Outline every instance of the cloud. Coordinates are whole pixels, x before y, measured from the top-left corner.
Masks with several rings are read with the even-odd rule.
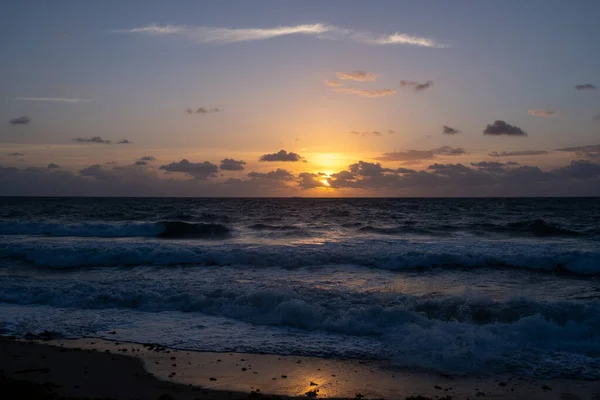
[[[588,145],[584,146],[572,147],[558,149],[555,151],[568,152],[572,152],[580,156],[594,158],[600,157],[600,145]]]
[[[218,108],[210,108],[200,107],[195,110],[190,109],[192,108],[186,108],[185,113],[190,115],[195,114],[200,114],[202,115],[212,113],[217,113],[222,111]]]
[[[238,161],[233,159],[227,158],[222,160],[221,159],[220,168],[221,170],[230,171],[239,171],[244,170],[244,165],[247,163],[244,161]]]
[[[148,162],[146,161],[139,160],[135,162],[135,165],[140,166],[147,166],[148,164]]]
[[[341,93],[351,94],[355,94],[361,96],[372,98],[386,96],[395,94],[396,92],[395,90],[387,89],[371,90],[352,88],[335,88],[334,90]]]
[[[382,136],[382,133],[378,131],[368,131],[364,132],[353,131],[349,132],[354,135],[359,135],[364,137],[369,136],[378,136],[376,137]]]
[[[288,152],[284,150],[280,150],[279,152],[270,154],[265,154],[260,157],[259,161],[264,162],[296,162],[304,160],[299,154],[292,152]]]
[[[79,173],[84,176],[93,177],[97,179],[105,179],[110,177],[110,174],[98,164],[81,169]]]
[[[177,179],[172,176],[165,176],[150,168],[141,168],[134,165],[119,167],[92,165],[75,172],[63,169],[0,167],[0,196],[7,196],[183,196],[190,197],[196,196],[219,197],[230,196],[251,197],[302,195],[304,190],[328,187],[334,195],[375,196],[447,197],[468,196],[502,197],[541,196],[600,196],[600,163],[587,160],[575,160],[566,165],[547,170],[534,166],[509,166],[509,162],[496,164],[492,162],[474,162],[471,166],[449,163],[433,163],[423,170],[418,171],[402,168],[396,169],[388,168],[377,163],[359,161],[338,172],[329,174],[302,171],[297,177],[290,177],[291,173],[272,171],[241,179],[228,179],[223,182],[216,179]]]
[[[223,44],[270,39],[278,37],[294,35],[306,35],[333,40],[347,40],[376,45],[388,45],[401,44],[428,47],[445,47],[428,38],[416,36],[398,32],[391,34],[379,35],[368,32],[355,31],[321,23],[290,26],[280,26],[272,28],[228,28],[197,26],[152,24],[129,29],[112,30],[113,33],[122,34],[133,34],[153,36],[174,36],[187,40],[203,43]]]
[[[287,170],[278,168],[274,171],[271,171],[267,173],[251,172],[246,175],[249,177],[255,179],[266,179],[279,180],[288,181],[294,179],[294,175]]]
[[[499,152],[493,152],[488,154],[489,156],[494,157],[502,157],[525,156],[530,156],[545,155],[550,153],[548,151],[540,150],[524,150],[522,151],[517,151],[505,152],[507,151]]]
[[[506,171],[506,167],[509,165],[514,165],[512,164],[504,163],[495,161],[491,162],[485,161],[480,161],[482,162],[471,163],[471,166],[477,167],[479,169],[487,172],[494,173],[502,173]]]
[[[322,187],[328,187],[330,186],[324,183],[324,179],[321,174],[304,172],[298,175],[299,180],[298,182],[298,186],[303,189],[312,189]]]
[[[37,101],[50,102],[54,102],[73,103],[88,102],[92,101],[91,99],[75,98],[53,98],[33,97],[17,97],[16,100],[25,101]]]
[[[170,172],[182,172],[194,177],[196,179],[200,180],[204,180],[208,179],[212,177],[216,177],[218,169],[217,165],[215,165],[207,161],[203,162],[195,163],[191,162],[186,159],[183,159],[179,162],[174,162],[167,165],[163,165],[159,167],[160,170],[164,170]]]
[[[27,116],[20,116],[22,117],[15,118],[10,120],[9,123],[12,125],[26,125],[30,123],[31,121],[31,119]]]
[[[157,159],[153,156],[144,156],[139,158],[139,161],[144,161],[151,162],[156,160]]]
[[[349,80],[365,82],[371,82],[376,81],[378,75],[370,73],[363,71],[353,71],[351,72],[336,72],[337,77],[342,80]]]
[[[498,136],[498,135],[521,136],[525,136],[528,134],[520,128],[514,125],[509,124],[504,121],[500,120],[496,120],[492,125],[488,124],[484,130],[483,129],[483,134],[490,135],[494,135]]]
[[[419,82],[402,80],[400,83],[401,86],[406,87],[411,87],[417,92],[425,90],[433,86],[433,81],[428,81],[424,83],[421,84],[417,83]]]
[[[112,142],[109,140],[105,140],[103,139],[99,136],[93,136],[95,137],[87,138],[76,138],[72,139],[72,141],[80,143],[88,143],[105,144],[109,144]]]
[[[599,113],[592,119],[596,120],[600,120],[600,113]]]
[[[54,163],[50,163],[47,165],[47,169],[58,169],[61,167],[58,164]]]
[[[126,139],[124,139],[116,143],[119,144],[132,144],[134,143]]]
[[[595,85],[588,83],[584,84],[579,84],[575,85],[575,89],[580,90],[593,90],[598,88]]]
[[[393,134],[396,132],[394,130],[390,129],[388,129],[387,133],[389,134]]]
[[[555,111],[549,110],[545,110],[532,109],[528,110],[529,114],[536,116],[547,117],[552,115],[555,114]]]
[[[449,156],[466,154],[466,151],[462,148],[453,148],[449,146],[444,146],[429,150],[411,150],[396,152],[391,152],[385,153],[381,156],[376,158],[377,160],[384,161],[417,161],[429,159],[432,159],[439,155]]]
[[[443,134],[456,134],[461,132],[460,130],[447,126],[448,125],[443,125]]]
[[[23,156],[26,154],[18,152],[14,152],[12,153],[8,153],[9,156]]]
[[[326,80],[325,79],[325,84],[330,87],[338,87],[342,86],[342,83],[336,81]]]

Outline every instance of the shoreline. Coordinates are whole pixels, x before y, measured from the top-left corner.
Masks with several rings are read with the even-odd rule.
[[[324,358],[265,354],[197,352],[167,348],[162,346],[95,339],[15,340],[0,337],[0,369],[3,373],[3,385],[12,380],[25,381],[48,386],[55,395],[79,398],[158,399],[162,395],[175,399],[213,398],[218,399],[234,399],[261,396],[293,398],[368,398],[403,399],[419,396],[423,399],[463,399],[481,397],[496,399],[511,398],[574,400],[581,399],[600,399],[600,382],[561,379],[543,380],[505,375],[481,377],[469,376],[450,376],[427,372],[395,369],[375,361],[328,359]]]

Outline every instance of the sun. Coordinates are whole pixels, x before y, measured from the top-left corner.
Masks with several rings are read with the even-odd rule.
[[[330,187],[330,184],[327,179],[322,179],[321,181],[325,186]]]

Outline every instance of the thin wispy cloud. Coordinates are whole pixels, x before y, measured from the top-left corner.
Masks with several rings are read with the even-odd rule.
[[[86,143],[105,144],[110,144],[111,142],[112,141],[103,139],[99,136],[93,136],[95,137],[87,138],[80,138],[82,137],[72,139],[72,141],[79,143]]]
[[[376,81],[378,75],[364,71],[353,71],[351,72],[336,72],[337,77],[342,80],[351,80],[365,82],[369,82]]]
[[[169,25],[151,24],[134,28],[113,30],[112,33],[123,34],[133,34],[155,36],[177,36],[184,39],[204,43],[222,44],[271,39],[277,37],[293,35],[307,35],[325,39],[338,40],[343,39],[375,45],[388,45],[401,44],[428,47],[448,47],[436,43],[433,39],[397,32],[390,34],[377,34],[346,29],[327,24],[317,23],[315,24],[305,24],[290,26],[280,26],[272,28],[232,28],[197,26],[181,25]]]
[[[549,110],[530,109],[529,111],[528,109],[529,114],[536,116],[547,117],[552,115],[556,113],[555,111]]]
[[[331,87],[338,87],[342,86],[342,83],[336,81],[326,80],[325,81],[325,85]]]
[[[527,156],[531,156],[544,155],[549,154],[549,152],[544,150],[525,150],[521,151],[514,151],[506,152],[508,151],[499,152],[495,152],[489,153],[489,156],[494,157],[504,157]]]
[[[365,137],[370,136],[382,136],[382,133],[379,131],[366,131],[362,132],[356,131],[351,131],[350,133],[357,136],[361,136]]]
[[[373,98],[386,96],[395,94],[396,90],[388,89],[371,90],[352,88],[336,88],[334,91],[347,94],[353,94],[365,97]]]
[[[33,101],[56,102],[71,103],[90,102],[91,100],[92,99],[74,98],[60,98],[30,97],[17,97],[16,100],[25,101]]]

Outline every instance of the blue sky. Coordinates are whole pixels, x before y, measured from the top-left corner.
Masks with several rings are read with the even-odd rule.
[[[79,179],[83,168],[115,162],[124,167],[149,154],[157,161],[142,167],[155,179],[179,179],[208,180],[182,171],[168,171],[159,167],[185,158],[194,163],[210,162],[216,165],[225,157],[246,161],[244,169],[209,177],[215,185],[228,179],[247,180],[251,171],[266,173],[277,168],[288,170],[297,177],[281,183],[279,194],[297,194],[300,173],[323,174],[323,187],[305,188],[310,195],[354,195],[350,188],[335,190],[328,177],[359,161],[378,163],[388,169],[409,166],[416,171],[427,170],[432,161],[467,164],[489,160],[492,152],[536,150],[550,153],[512,160],[517,164],[539,167],[546,173],[581,159],[593,164],[598,160],[592,147],[583,151],[553,152],[557,149],[598,145],[599,139],[600,87],[599,5],[597,1],[219,1],[52,1],[6,1],[0,16],[0,50],[3,56],[0,74],[0,147],[0,164],[10,168],[44,167],[52,161]],[[463,151],[448,157],[447,153],[415,160],[381,158],[383,153],[436,150],[445,146]],[[275,164],[258,162],[259,156],[282,149],[300,154],[305,162]],[[484,128],[498,120],[522,129],[527,135],[483,135]],[[338,79],[337,74],[357,71],[377,75],[374,81]],[[97,136],[113,143],[75,142],[76,138],[88,139]],[[202,107],[220,112],[186,114],[184,110]],[[281,35],[272,32],[282,27],[306,32]],[[381,187],[361,188],[361,195],[381,192]],[[461,132],[454,135],[442,134],[444,124]],[[27,115],[29,123],[9,123]],[[418,92],[415,84],[432,83]],[[381,96],[364,96],[384,90],[389,92]],[[577,90],[574,86],[590,84],[590,89]],[[114,144],[126,138],[132,145]],[[326,86],[327,79],[342,86]],[[402,80],[416,83],[400,86]]]

